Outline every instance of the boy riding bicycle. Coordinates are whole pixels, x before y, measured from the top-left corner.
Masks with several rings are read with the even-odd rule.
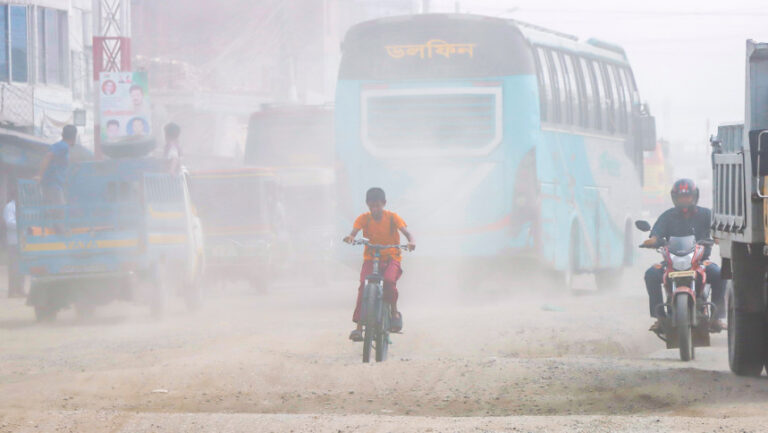
[[[343,239],[345,243],[352,243],[359,231],[363,230],[363,236],[368,239],[372,244],[395,245],[400,243],[400,231],[408,239],[408,251],[412,251],[416,248],[413,236],[407,229],[406,224],[400,216],[393,212],[384,210],[386,203],[385,192],[380,188],[369,188],[366,194],[366,203],[369,208],[370,212],[360,215],[355,221],[351,233]],[[392,317],[391,326],[391,332],[399,332],[402,328],[402,316],[397,307],[398,292],[396,286],[397,281],[402,274],[400,250],[396,248],[381,251],[380,269],[384,279],[384,300],[391,304]],[[363,341],[360,313],[363,289],[366,277],[372,273],[374,253],[370,248],[366,247],[364,254],[364,261],[361,271],[356,306],[353,316],[353,320],[357,325],[356,329],[351,332],[349,338],[353,341]]]

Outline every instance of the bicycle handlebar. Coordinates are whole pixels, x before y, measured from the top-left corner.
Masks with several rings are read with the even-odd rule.
[[[390,249],[395,248],[407,250],[409,245],[385,245],[371,244],[367,239],[357,240],[357,239],[352,241],[351,245],[364,245],[370,248],[375,249]]]

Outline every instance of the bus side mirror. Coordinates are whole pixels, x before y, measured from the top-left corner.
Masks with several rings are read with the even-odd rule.
[[[653,151],[656,147],[656,131],[655,118],[647,113],[638,117],[639,135],[639,140],[643,151]]]

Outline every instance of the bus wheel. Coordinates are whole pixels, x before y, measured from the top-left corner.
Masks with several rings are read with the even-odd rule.
[[[561,280],[564,288],[566,291],[571,292],[574,290],[574,278],[578,268],[579,241],[580,242],[578,230],[575,224],[571,229],[569,246],[568,247],[568,256],[566,262],[566,269],[563,271]]]
[[[622,284],[623,270],[622,268],[616,268],[614,269],[609,269],[597,271],[595,273],[595,280],[598,291],[605,292],[618,290]]]

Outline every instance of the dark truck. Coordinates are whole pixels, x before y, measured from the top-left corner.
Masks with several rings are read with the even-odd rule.
[[[265,290],[270,285],[274,267],[273,251],[281,218],[281,210],[276,198],[276,178],[272,170],[261,168],[232,168],[190,172],[190,191],[193,203],[202,222],[206,257],[206,277],[211,282],[246,280],[257,291]]]
[[[268,169],[275,175],[277,182],[275,199],[281,204],[285,217],[282,225],[277,228],[278,234],[272,249],[273,270],[279,274],[308,275],[319,283],[327,283],[333,274],[331,259],[335,236],[334,219],[336,185],[334,167],[334,127],[332,107],[324,105],[267,105],[250,117],[244,162],[247,166]]]
[[[743,124],[719,125],[717,137],[712,139],[713,189],[713,233],[720,246],[723,276],[726,281],[727,293],[729,363],[731,369],[736,375],[759,376],[768,364],[768,318],[766,304],[768,297],[768,205],[768,74],[768,43],[759,43],[749,40],[746,45],[746,84],[745,119]]]

